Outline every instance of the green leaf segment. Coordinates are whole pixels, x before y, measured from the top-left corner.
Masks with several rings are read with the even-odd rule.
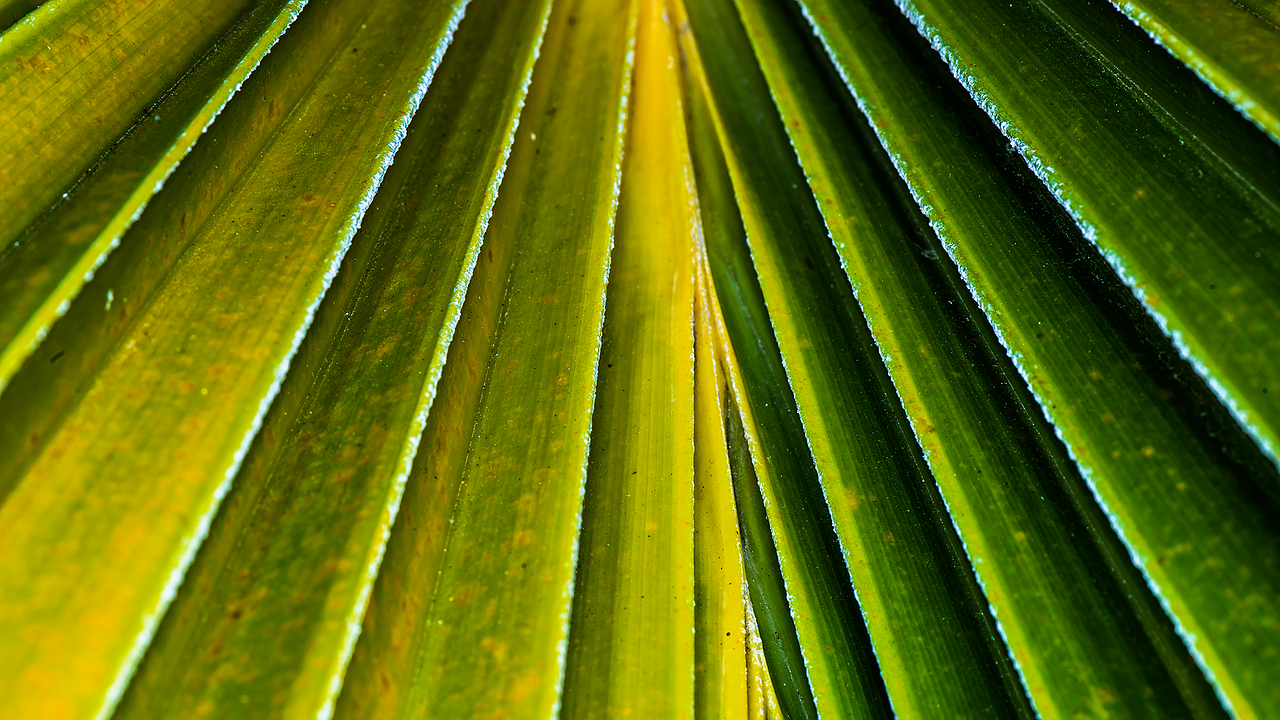
[[[1222,158],[1211,139],[1202,139],[1182,116],[1201,112],[1194,97],[1176,99],[1129,78],[1101,35],[1115,25],[1099,25],[1097,14],[1114,10],[1055,1],[957,3],[946,0],[899,0],[900,7],[942,55],[955,75],[1066,209],[1177,347],[1273,461],[1280,462],[1280,372],[1270,360],[1280,349],[1275,323],[1280,314],[1280,257],[1274,249],[1280,230],[1280,178],[1273,163],[1265,174],[1242,173]],[[1238,124],[1230,138],[1260,154],[1274,154],[1278,146],[1232,113]]]
[[[1171,0],[1133,0],[1119,3],[1113,0],[1113,4],[1147,32],[1155,41],[1184,63],[1239,111],[1275,140],[1280,141],[1280,10],[1273,2],[1230,2],[1226,0],[1197,0],[1193,2],[1178,2]]]
[[[636,32],[636,3],[559,3],[553,8],[511,156],[424,437],[385,563],[396,570],[380,575],[349,674],[354,678],[338,701],[338,715],[352,717],[469,717],[484,711],[512,717],[547,718],[559,706],[569,628],[605,303],[605,285],[612,246]]]
[[[232,490],[115,717],[191,716],[202,708],[239,717],[311,717],[332,711],[435,392],[498,188],[549,7],[539,2],[497,13],[493,2],[477,0],[460,28],[356,237]],[[460,188],[457,194],[432,193],[439,186]],[[246,655],[261,659],[249,668],[240,661]],[[283,582],[294,591],[273,592]],[[339,497],[324,491],[341,486]]]
[[[200,143],[204,156],[182,166],[209,174],[169,184],[124,242],[133,252],[115,253],[80,297],[82,305],[108,314],[82,355],[74,324],[59,323],[66,334],[49,336],[40,350],[66,357],[67,376],[51,386],[23,384],[28,392],[67,392],[80,402],[54,398],[61,415],[19,435],[30,444],[8,460],[26,465],[0,510],[0,634],[0,697],[17,717],[107,717],[112,712],[204,537],[270,405],[447,45],[463,5],[344,2],[325,5],[298,21],[302,24],[227,111],[220,132]],[[129,262],[146,251],[147,262]]]
[[[1009,383],[1019,380],[946,258],[941,246],[919,217],[880,149],[849,129],[865,127],[836,76],[825,70],[806,43],[805,23],[779,3],[744,0],[739,5],[788,132],[804,166],[841,260],[857,290],[858,300],[954,522],[1040,716],[1067,717],[1081,713],[1122,712],[1128,716],[1167,717],[1191,715],[1156,645],[1178,643],[1166,624],[1154,625],[1155,640],[1147,638],[1139,618],[1161,613],[1153,597],[1125,589],[1141,582],[1135,574],[1111,571],[1123,557],[1102,517],[1089,509],[1088,490],[1032,401]],[[891,58],[902,44],[892,44],[893,19],[849,3],[844,17],[861,10],[844,28],[857,28],[861,57]],[[894,706],[901,715],[911,702],[942,703],[958,696],[956,689],[940,687],[931,698],[928,688],[915,688]],[[1194,676],[1194,667],[1175,649],[1165,655],[1185,662],[1180,674]],[[1046,617],[1054,618],[1051,642],[1043,625]],[[1097,539],[1085,544],[1091,528]]]
[[[898,18],[867,3],[836,4],[806,0],[806,11],[876,133],[945,245],[1023,376],[1145,576],[1199,662],[1240,716],[1252,716],[1250,706],[1271,707],[1272,685],[1257,673],[1262,661],[1251,641],[1275,632],[1276,619],[1266,600],[1277,592],[1271,568],[1279,552],[1269,519],[1275,511],[1275,473],[1237,433],[1204,387],[1186,377],[1134,304],[1090,255],[1070,248],[1072,234],[1024,169],[1008,161],[1000,140],[965,98],[927,91],[946,82],[945,69],[913,47]],[[1170,642],[1148,603],[1139,602],[1134,609],[1184,694],[1188,707],[1201,714],[1216,707]],[[1101,522],[1084,514],[1111,566],[1124,569],[1123,552],[1107,549]],[[1121,584],[1133,586],[1138,579],[1119,573]],[[1228,516],[1233,530],[1221,530]]]

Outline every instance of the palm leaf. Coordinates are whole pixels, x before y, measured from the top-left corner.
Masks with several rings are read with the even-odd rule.
[[[1068,3],[1016,4],[989,2],[978,6],[902,0],[904,10],[940,52],[956,75],[1028,162],[1170,338],[1273,461],[1280,462],[1280,405],[1266,395],[1280,384],[1280,376],[1267,358],[1275,353],[1279,336],[1266,329],[1280,308],[1274,280],[1278,261],[1268,240],[1280,229],[1280,181],[1275,143],[1257,133],[1228,108],[1205,108],[1192,97],[1173,96],[1167,85],[1125,70],[1133,62],[1120,57],[1123,46],[1103,34],[1125,26],[1106,22],[1106,7],[1079,8]],[[1183,68],[1159,66],[1174,60],[1156,51],[1147,57],[1151,76],[1169,78]],[[1196,115],[1212,117],[1231,131],[1200,135]],[[1240,153],[1272,158],[1262,169],[1229,162]],[[1023,29],[1014,35],[1003,30],[1012,25]]]
[[[1280,82],[1275,11],[1266,2],[829,0],[376,0],[9,1],[0,3],[0,631],[0,702],[9,717],[935,717],[1270,717],[1280,713],[1280,489],[1275,322],[1280,319]]]
[[[153,221],[134,224],[141,250],[147,234],[188,242],[164,274],[142,275],[122,252],[96,276],[111,297],[119,290],[118,315],[133,315],[109,359],[95,361],[107,339],[81,353],[74,338],[49,338],[42,350],[73,355],[64,365],[87,387],[82,400],[51,422],[53,432],[32,431],[26,471],[0,511],[4,548],[0,585],[6,634],[26,639],[7,643],[1,659],[9,707],[18,715],[110,713],[202,540],[265,415],[405,129],[461,9],[457,6],[406,7],[391,2],[371,9],[354,4],[326,6],[291,38],[304,45],[271,56],[279,62],[256,75],[267,87],[240,95],[254,121],[224,125],[228,133],[209,146],[214,177],[167,187],[173,193],[152,203]],[[311,78],[298,92],[296,109],[263,99],[309,71]],[[352,91],[381,97],[382,106],[367,104],[349,127],[335,118],[350,117],[347,95]],[[51,677],[66,683],[66,692],[46,693],[33,678]],[[406,54],[393,50],[396,43],[412,44],[418,52]],[[293,181],[299,175],[313,179],[303,193]],[[389,63],[401,71],[384,74],[369,71]],[[256,139],[261,150],[256,156],[242,154]],[[224,192],[200,198],[211,186]]]
[[[228,498],[220,520],[204,544],[116,716],[190,715],[202,707],[244,716],[254,713],[308,716],[333,707],[441,371],[492,206],[545,15],[545,6],[530,2],[524,12],[488,13],[494,22],[465,24],[432,82],[430,103],[417,115],[398,156],[318,312],[317,318]],[[245,673],[237,658],[260,653],[272,671]],[[438,184],[478,190],[459,197],[429,193]],[[340,501],[329,503],[323,488],[337,484],[344,488]],[[273,636],[274,649],[267,655],[258,648],[264,637]],[[271,593],[283,580],[295,590],[290,593]],[[506,52],[486,53],[496,43]]]

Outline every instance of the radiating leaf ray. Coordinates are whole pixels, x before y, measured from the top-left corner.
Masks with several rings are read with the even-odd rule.
[[[788,584],[777,545],[756,470],[758,452],[753,456],[747,425],[751,420],[743,402],[745,381],[737,372],[731,360],[722,360],[727,375],[725,421],[730,468],[743,543],[744,573],[748,589],[747,603],[754,616],[754,635],[761,636],[761,652],[765,664],[763,671],[774,690],[783,715],[789,718],[819,718],[813,687],[809,681],[802,639],[796,624],[805,624],[806,618],[790,610],[796,596],[790,590],[799,583]],[[768,686],[761,675],[760,657],[748,654],[756,713],[767,707]]]
[[[152,2],[132,8],[121,2],[100,3],[93,0],[57,0],[0,35],[0,62],[7,74],[0,99],[0,126],[6,129],[0,140],[0,214],[6,248],[24,228],[38,217],[170,88],[251,5],[250,0],[192,0],[184,2]]]
[[[352,663],[355,676],[388,683],[389,705],[346,694],[339,703],[339,716],[462,717],[481,711],[515,717],[548,717],[559,702],[603,315],[605,279],[612,240],[636,22],[633,2],[556,4],[521,116],[520,128],[464,311],[451,363],[467,374],[446,376],[441,398],[452,426],[428,425],[428,447],[411,482],[430,477],[431,484],[407,495],[407,507],[393,534],[438,532],[443,508],[431,508],[438,492],[453,510],[444,536],[392,538],[392,557],[404,552],[438,571],[430,597],[402,595],[406,577],[380,585],[370,616],[371,641]],[[408,667],[359,667],[382,658]]]
[[[776,675],[777,701],[790,717],[817,717],[777,555],[755,475],[735,392],[741,392],[742,382],[737,372],[722,306],[734,308],[728,320],[749,328],[739,337],[760,342],[772,337],[759,331],[760,320],[767,326],[767,317],[751,317],[742,309],[763,307],[757,286],[749,282],[750,266],[745,257],[721,253],[713,271],[706,248],[742,247],[743,229],[728,173],[711,118],[705,91],[694,84],[694,68],[686,67],[686,99],[691,155],[694,161],[704,241],[703,258],[699,264],[700,286],[706,294],[721,381],[722,422],[740,537],[749,627],[765,628],[759,651],[759,667],[749,665],[749,691],[755,700],[750,715],[756,718],[763,694],[759,672]],[[723,306],[712,278],[719,270],[723,289],[732,299],[733,305]],[[682,36],[682,51],[687,67],[698,50]],[[687,20],[681,25],[687,33]]]
[[[700,241],[696,192],[685,133],[674,32],[662,0],[640,0],[634,79],[626,153],[623,160],[616,238],[612,254],[578,558],[560,718],[639,717],[692,718],[694,709],[694,251]]]
[[[101,264],[145,206],[305,5],[307,0],[272,0],[254,5],[245,2],[107,5],[65,1],[49,4],[0,37],[0,65],[17,69],[0,93],[0,203],[0,392]],[[83,93],[74,111],[54,112],[54,106]]]
[[[42,304],[26,330],[43,339],[42,347],[21,366],[0,398],[0,497],[6,495],[59,423],[89,389],[113,347],[129,332],[142,309],[163,287],[169,273],[231,193],[258,166],[254,161],[281,129],[288,115],[307,94],[330,60],[357,27],[369,7],[336,3],[306,14],[290,28],[286,42],[245,83],[239,101],[228,104],[156,197],[119,240],[120,244],[92,274],[91,281],[73,271],[68,282],[86,282],[74,301],[56,309],[65,312],[43,337],[38,318],[49,310],[46,294],[22,295]],[[152,129],[146,125],[129,136],[98,173],[46,222],[12,260],[15,273],[29,260],[40,258],[41,248],[61,253],[69,247],[67,233],[82,227],[84,216],[96,216],[98,201],[105,201],[117,211],[121,187],[106,170],[117,162],[151,167],[148,146],[132,144],[149,138]],[[61,278],[47,268],[33,275],[42,287]],[[19,360],[30,349],[11,343],[3,352]],[[19,276],[13,282],[30,290],[30,279]],[[218,70],[202,64],[192,75]],[[15,309],[30,308],[13,296]],[[96,236],[99,243],[112,240],[109,234]],[[120,173],[125,180],[137,179],[130,172]]]
[[[888,160],[857,131],[862,119],[820,50],[809,47],[805,22],[779,2],[739,0],[743,20],[844,267],[857,290],[858,301],[957,528],[1041,717],[1070,717],[1083,713],[1116,712],[1132,717],[1186,717],[1191,713],[1129,603],[1137,603],[1137,615],[1162,612],[1152,596],[1125,587],[1131,573],[1113,574],[1111,564],[1127,562],[1122,552],[1109,554],[1094,544],[1116,545],[1112,538],[1089,539],[1089,530],[1106,535],[1110,529],[1098,512],[1079,514],[1076,506],[1090,503],[1089,491],[1031,399],[1008,382],[1019,378],[945,258],[943,248],[917,215],[914,202],[900,189]],[[900,716],[915,707],[956,701],[963,694],[953,687],[921,684],[902,688],[894,706]],[[921,650],[873,631],[882,668],[896,655],[904,658],[902,668],[886,675],[908,676]],[[859,42],[876,55],[894,52],[883,30],[868,22],[865,15],[845,27],[864,28]],[[838,526],[859,522],[832,509]],[[799,384],[822,382],[812,371]],[[839,392],[816,392],[814,397],[839,398]],[[926,653],[938,646],[932,633]]]
[[[477,0],[460,28],[329,294],[210,534],[115,717],[193,716],[198,711],[262,717],[309,717],[330,712],[427,414],[493,202],[548,8],[546,2],[516,4]],[[291,593],[272,593],[283,582]]]
[[[902,21],[867,4],[806,1],[807,12],[899,170],[924,209],[1029,386],[1137,561],[1202,662],[1228,693],[1237,713],[1249,712],[1236,686],[1269,692],[1258,671],[1268,647],[1276,648],[1274,614],[1265,598],[1275,596],[1277,541],[1269,518],[1275,514],[1275,473],[1168,347],[1128,293],[1066,225],[1068,221],[1016,160],[1011,164],[1002,140],[958,88],[948,84],[946,67],[911,46]],[[1177,681],[1186,703],[1200,715],[1218,715],[1218,704],[1171,637],[1168,625],[1140,603],[1134,611]],[[1123,578],[1125,551],[1103,545]],[[1145,582],[1130,569],[1126,585]],[[1222,530],[1227,517],[1233,529]]]
[[[1280,254],[1280,11],[1273,0],[146,0],[0,0],[0,716],[20,718],[597,718],[1141,717],[1256,720],[1280,713],[1280,414]]]
[[[747,651],[748,673],[748,717],[752,720],[782,720],[784,716],[774,691],[763,648],[763,644],[749,599],[746,604],[746,619],[748,643]]]
[[[745,568],[762,634],[774,636],[765,646],[779,700],[787,716],[805,717],[827,712],[840,716],[882,716],[891,712],[836,538],[782,364],[741,232],[744,221],[727,193],[735,192],[720,149],[724,136],[709,86],[715,77],[704,71],[700,48],[686,32],[684,46],[694,121],[694,153],[704,214],[704,230],[712,273],[726,322],[725,335],[742,370],[730,411],[730,460],[735,472],[736,498],[745,535]],[[727,20],[710,5],[692,5],[692,28],[725,28]],[[717,57],[720,80],[728,67],[740,67],[743,58],[723,55]],[[735,436],[759,438],[748,457]],[[734,421],[741,421],[742,429],[732,430]]]
[[[703,291],[707,294],[720,373],[724,384],[722,422],[742,544],[743,573],[747,585],[750,626],[758,624],[763,658],[752,659],[767,663],[765,674],[772,676],[778,704],[789,718],[817,718],[817,714],[775,545],[747,444],[743,415],[743,380],[737,369],[737,356],[746,355],[749,359],[776,358],[776,350],[747,256],[725,251],[743,248],[743,227],[712,119],[695,47],[687,35],[687,23],[681,11],[682,47],[686,76],[686,101],[691,155],[694,161],[705,255],[699,266]],[[750,665],[749,691],[756,700],[751,716],[756,718],[764,690],[757,681],[760,669]],[[771,375],[758,375],[751,379],[776,381],[782,374],[777,367]],[[736,332],[739,345],[736,351],[730,342]],[[722,293],[730,299],[722,302],[718,297]]]
[[[781,126],[776,120],[760,122],[773,108],[764,79],[755,68],[748,39],[727,2],[716,21],[719,54],[731,56],[739,79],[734,92],[724,91],[718,98],[729,165],[764,298],[818,474],[895,713],[907,716],[942,712],[1016,715],[1030,712],[1003,647],[995,635],[983,601],[884,370],[853,295]],[[886,224],[896,219],[892,210],[882,206],[873,211],[887,217]],[[926,662],[932,667],[928,676],[908,672]],[[714,88],[728,87],[723,69]],[[859,207],[859,221],[875,222]],[[812,676],[813,651],[806,654]],[[694,22],[694,31],[711,26]]]
[[[429,633],[427,624],[445,556],[446,545],[483,395],[486,368],[496,343],[516,246],[510,242],[495,242],[486,238],[470,281],[439,386],[405,490],[353,656],[335,709],[336,718],[400,718],[407,713],[419,657]],[[544,27],[551,7],[550,1],[541,3]]]
[[[168,605],[256,431],[424,91],[462,8],[461,4],[405,5],[393,2],[365,5],[352,2],[313,8],[319,24],[350,20],[342,11],[360,5],[354,29],[339,25],[329,44],[320,43],[325,61],[296,108],[276,110],[284,118],[238,184],[219,204],[165,279],[165,292],[141,309],[82,399],[46,442],[0,511],[0,635],[19,639],[0,646],[0,703],[18,717],[104,717],[110,713]],[[296,54],[285,59],[305,67],[315,59]],[[175,223],[166,232],[187,232]]]
[[[963,3],[946,0],[897,0],[900,7],[944,57],[956,75],[1058,199],[1175,344],[1275,463],[1280,459],[1280,366],[1268,360],[1280,351],[1280,334],[1273,330],[1280,313],[1280,254],[1273,249],[1280,234],[1280,173],[1272,167],[1266,184],[1244,181],[1176,121],[1180,111],[1151,103],[1156,97],[1134,84],[1099,52],[1087,25],[1065,20],[1062,14],[1112,12],[1112,8],[1095,5],[1087,10],[1059,0]],[[1277,146],[1238,116],[1233,136],[1261,153],[1275,153]],[[1147,61],[1177,63],[1164,53],[1153,53]]]

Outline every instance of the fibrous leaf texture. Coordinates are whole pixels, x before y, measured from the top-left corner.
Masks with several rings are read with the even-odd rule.
[[[1084,0],[0,0],[0,715],[21,720],[526,718],[1152,718],[1264,720],[1280,714],[1280,17],[1265,1]]]

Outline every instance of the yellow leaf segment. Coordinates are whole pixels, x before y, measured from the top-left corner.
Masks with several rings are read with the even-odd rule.
[[[749,597],[743,562],[743,549],[728,446],[731,427],[742,427],[748,417],[743,413],[732,423],[729,414],[742,412],[730,398],[741,383],[707,264],[705,248],[698,248],[695,338],[696,342],[696,470],[695,495],[696,523],[695,544],[697,579],[697,693],[696,716],[701,720],[716,718],[749,718],[753,720],[779,720],[783,717],[766,662],[760,632]]]
[[[695,554],[696,698],[695,715],[698,719],[757,717],[749,712],[752,697],[758,700],[769,677],[757,635],[754,650],[748,649],[748,629],[756,627],[746,603],[747,592],[742,557],[742,543],[730,471],[726,435],[726,414],[729,410],[722,396],[728,387],[720,357],[722,345],[713,318],[714,289],[702,268],[703,262],[699,248],[695,326]]]
[[[617,235],[610,266],[608,300],[598,381],[566,674],[562,718],[633,717],[692,718],[694,707],[694,293],[694,257],[700,237],[696,192],[680,100],[680,70],[673,30],[662,0],[640,0],[632,116],[623,168]]]

